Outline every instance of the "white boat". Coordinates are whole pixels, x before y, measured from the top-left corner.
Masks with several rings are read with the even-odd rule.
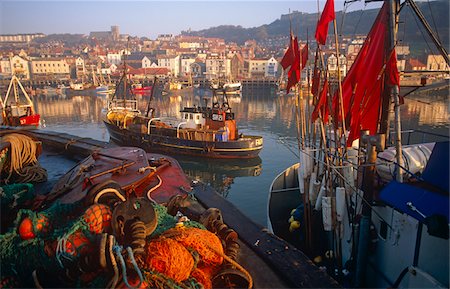
[[[325,267],[328,273],[346,287],[397,288],[449,288],[449,174],[449,143],[447,135],[442,142],[418,144],[403,147],[401,143],[401,124],[398,111],[399,99],[395,78],[396,66],[392,58],[394,47],[388,45],[391,20],[400,10],[397,1],[385,1],[360,53],[342,84],[341,102],[345,104],[341,111],[349,120],[351,133],[340,134],[331,128],[336,124],[343,125],[334,119],[325,122],[326,107],[318,109],[317,130],[321,136],[321,141],[306,142],[299,132],[299,143],[300,161],[285,170],[274,179],[270,188],[268,206],[268,227],[276,235],[297,246],[319,266]],[[383,131],[384,113],[377,113],[390,110],[389,106],[383,106],[382,98],[396,104],[395,131],[389,133],[387,125]],[[385,149],[386,135],[395,136],[390,140],[397,145]],[[332,100],[334,105],[340,96],[337,92]],[[412,7],[417,8],[413,1],[407,1]],[[370,97],[375,97],[374,102],[369,105]],[[375,112],[376,117],[371,118],[371,112]],[[353,139],[360,141],[349,145]],[[301,119],[297,126],[303,127]],[[365,126],[369,130],[359,130]],[[354,83],[361,84],[353,88]]]
[[[242,85],[240,81],[232,82],[231,81],[229,82],[224,83],[222,87],[224,92],[227,94],[240,94],[241,92]]]

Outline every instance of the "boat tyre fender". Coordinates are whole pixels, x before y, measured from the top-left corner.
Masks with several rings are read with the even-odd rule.
[[[118,183],[112,180],[109,180],[102,183],[97,184],[90,189],[86,196],[86,205],[89,205],[99,203],[107,205],[112,208],[118,202],[122,202],[126,201],[126,195]]]

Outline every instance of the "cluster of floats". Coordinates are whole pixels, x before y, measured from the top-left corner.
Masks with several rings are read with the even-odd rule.
[[[299,135],[300,162],[288,168],[274,179],[269,193],[268,208],[268,230],[251,221],[208,186],[188,179],[175,159],[158,153],[218,159],[251,159],[257,157],[263,146],[263,137],[239,134],[234,114],[227,100],[227,93],[223,86],[220,95],[214,87],[212,101],[201,106],[183,108],[181,121],[158,117],[151,105],[153,89],[145,112],[140,111],[133,87],[124,71],[109,102],[104,121],[113,142],[108,143],[67,135],[24,129],[38,125],[39,117],[18,79],[14,76],[1,104],[4,127],[0,130],[1,216],[0,254],[2,268],[1,287],[213,288],[356,287],[398,287],[449,288],[449,141],[401,146],[400,119],[396,118],[395,147],[385,148],[390,142],[381,130],[360,130],[375,105],[361,108],[368,111],[364,114],[351,108],[362,98],[378,94],[378,98],[394,96],[394,103],[398,104],[398,91],[388,89],[392,69],[384,69],[393,51],[387,48],[392,19],[400,9],[395,1],[387,1],[382,8],[356,60],[343,84],[343,98],[350,106],[341,112],[361,114],[357,142],[347,145],[348,134],[339,134],[339,125],[332,126],[325,119],[326,108],[318,110],[320,142],[313,142]],[[363,75],[374,81],[363,80],[356,88],[348,84],[356,81],[369,61],[373,68]],[[305,119],[300,117],[299,132],[305,130]],[[17,96],[22,90],[26,101],[20,102]],[[415,9],[414,1],[405,1]],[[380,106],[380,110],[389,110],[388,106]]]

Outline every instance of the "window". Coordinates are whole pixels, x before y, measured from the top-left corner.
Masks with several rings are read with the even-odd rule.
[[[191,114],[189,114],[189,119],[192,120],[193,120],[193,115]]]
[[[199,120],[200,120],[200,115],[196,115],[196,119]]]

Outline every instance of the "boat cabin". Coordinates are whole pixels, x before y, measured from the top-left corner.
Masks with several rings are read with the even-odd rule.
[[[181,111],[182,113],[182,117],[184,122],[185,122],[184,126],[185,128],[194,129],[201,129],[205,127],[206,121],[205,114],[199,111],[198,109],[194,108],[185,108]]]

